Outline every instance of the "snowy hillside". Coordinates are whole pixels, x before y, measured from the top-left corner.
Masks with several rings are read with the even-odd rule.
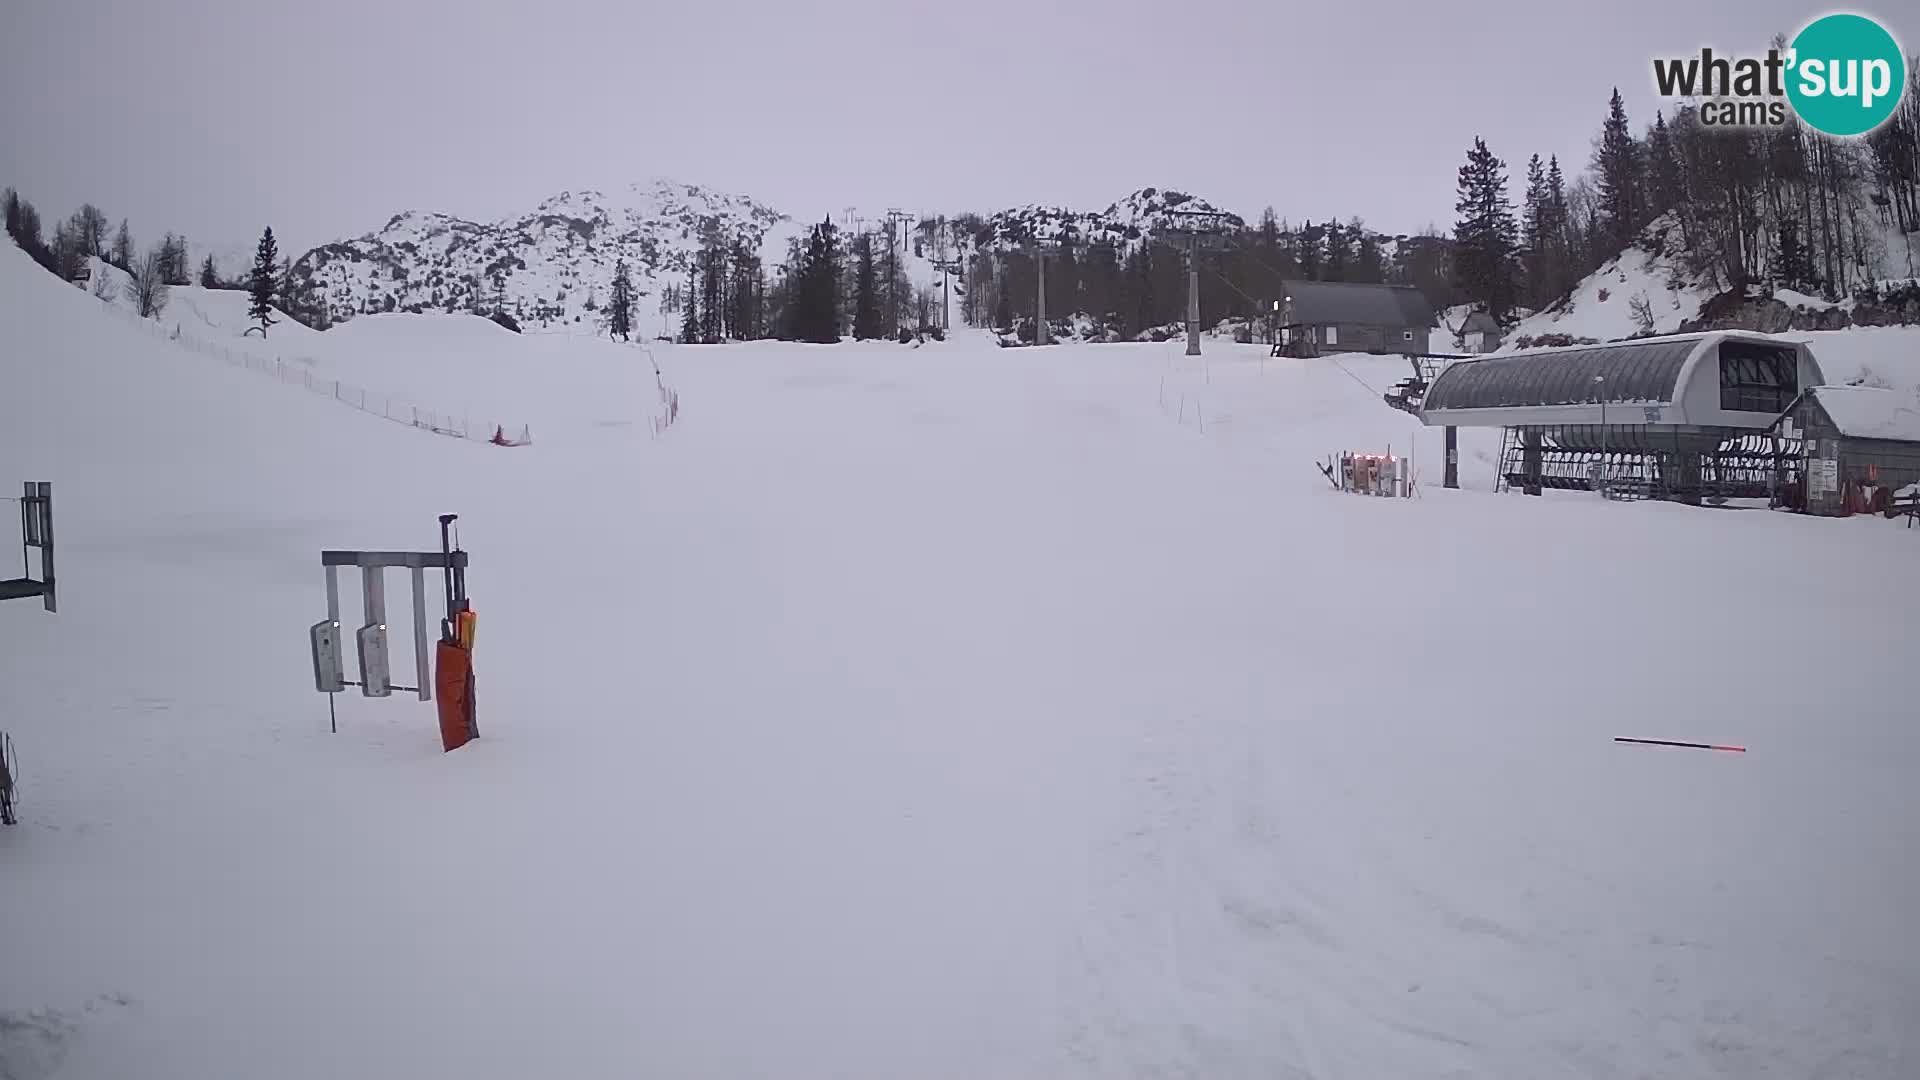
[[[1607,342],[1645,333],[1672,333],[1683,329],[1734,326],[1776,333],[1791,326],[1826,330],[1847,324],[1847,318],[1822,317],[1855,311],[1859,303],[1851,296],[1836,302],[1784,289],[1768,294],[1756,288],[1749,303],[1732,306],[1702,274],[1688,268],[1673,216],[1667,215],[1649,225],[1637,242],[1580,282],[1564,302],[1521,319],[1507,332],[1506,342],[1552,334]],[[1916,239],[1869,218],[1861,244],[1873,262],[1872,276],[1884,284],[1913,280]],[[1707,318],[1715,308],[1744,307],[1738,318]],[[1887,321],[1909,321],[1920,312],[1893,314]]]
[[[317,247],[296,259],[295,272],[313,282],[338,321],[364,314],[403,311],[459,312],[492,305],[497,297],[527,325],[593,330],[598,305],[606,299],[617,260],[627,260],[642,296],[639,328],[650,333],[658,318],[658,294],[664,285],[682,280],[710,221],[728,247],[743,246],[772,260],[785,255],[784,216],[746,198],[662,179],[635,185],[612,196],[596,191],[561,192],[525,214],[495,223],[471,222],[440,213],[402,212],[370,235]]]
[[[1559,335],[1605,342],[1644,333],[1675,333],[1683,322],[1696,318],[1715,290],[1699,282],[1684,269],[1678,256],[1665,250],[1668,245],[1650,240],[1655,235],[1665,236],[1672,227],[1669,220],[1650,226],[1643,245],[1630,247],[1581,281],[1562,304],[1524,317],[1505,336],[1509,343],[1526,336]]]

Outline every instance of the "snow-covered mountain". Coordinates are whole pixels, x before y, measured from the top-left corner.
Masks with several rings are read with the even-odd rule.
[[[560,192],[524,214],[485,224],[438,212],[412,211],[397,214],[376,232],[312,249],[296,259],[293,269],[313,286],[335,322],[370,313],[493,310],[504,306],[528,330],[595,331],[619,259],[630,265],[639,295],[637,326],[643,336],[672,333],[675,321],[661,303],[665,290],[685,282],[690,262],[712,228],[729,249],[744,247],[760,257],[770,279],[815,219],[812,215],[790,215],[747,197],[658,178],[611,194],[594,190]],[[979,252],[1012,252],[1036,241],[1071,240],[1077,244],[1107,243],[1123,251],[1147,243],[1182,212],[1221,213],[1230,229],[1250,229],[1251,223],[1203,198],[1172,188],[1145,186],[1093,211],[1031,204],[992,212],[911,215],[897,235],[893,254],[903,279],[917,292],[941,296],[941,261],[964,263]],[[844,234],[858,232],[883,237],[886,214],[848,211],[832,217]],[[1385,258],[1391,259],[1399,237],[1375,233]]]
[[[1034,205],[999,211],[983,219],[970,237],[963,238],[978,250],[999,250],[1017,248],[1028,243],[1071,239],[1080,243],[1134,244],[1150,238],[1156,230],[1176,223],[1170,215],[1174,211],[1225,214],[1230,227],[1244,228],[1245,220],[1201,198],[1172,189],[1146,187],[1115,202],[1103,210],[1088,212]]]
[[[441,213],[412,211],[395,215],[377,232],[315,248],[296,259],[294,271],[314,285],[336,320],[389,311],[458,311],[493,306],[497,299],[534,327],[591,325],[621,259],[629,264],[642,300],[642,330],[662,286],[684,276],[709,227],[730,247],[743,246],[774,260],[784,253],[786,216],[746,197],[656,178],[611,195],[595,190],[563,191],[523,214],[493,223],[473,222]]]

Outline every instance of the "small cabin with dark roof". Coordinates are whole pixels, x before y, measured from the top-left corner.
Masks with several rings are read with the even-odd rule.
[[[1295,280],[1282,280],[1282,297],[1277,300],[1281,338],[1275,354],[1310,356],[1344,352],[1425,354],[1429,349],[1429,330],[1436,325],[1435,313],[1419,289],[1410,286]]]
[[[1502,343],[1502,330],[1498,322],[1489,313],[1482,311],[1473,311],[1464,320],[1457,336],[1467,353],[1478,354],[1495,352]]]
[[[1776,421],[1776,430],[1786,437],[1800,439],[1804,467],[1789,501],[1794,507],[1815,515],[1834,516],[1889,509],[1895,492],[1920,481],[1920,398],[1911,392],[1856,386],[1814,386],[1797,395]]]

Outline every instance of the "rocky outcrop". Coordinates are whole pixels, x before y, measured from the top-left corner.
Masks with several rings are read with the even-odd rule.
[[[1920,286],[1909,285],[1883,293],[1868,291],[1856,297],[1851,305],[1824,307],[1790,305],[1774,297],[1747,297],[1731,292],[1719,294],[1705,303],[1698,318],[1680,323],[1679,332],[1740,329],[1769,333],[1840,330],[1853,326],[1920,325]]]

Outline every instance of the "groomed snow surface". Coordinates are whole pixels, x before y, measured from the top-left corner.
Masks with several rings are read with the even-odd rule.
[[[1919,734],[1906,681],[1920,632],[1909,603],[1917,535],[1885,521],[1490,494],[1496,438],[1465,432],[1463,491],[1440,490],[1440,437],[1380,403],[1403,363],[1362,357],[1269,361],[1259,347],[1091,346],[999,350],[972,336],[922,348],[771,345],[665,350],[684,408],[666,438],[650,438],[654,375],[639,351],[593,340],[455,334],[472,374],[435,368],[445,394],[523,400],[545,417],[534,447],[509,450],[409,431],[147,334],[0,249],[0,479],[54,482],[61,611],[0,606],[0,719],[20,749],[22,824],[0,831],[0,1077],[348,1077],[1910,1077],[1920,1074]],[[305,628],[324,614],[320,548],[432,548],[439,512],[459,512],[478,622],[479,742],[443,756],[429,704],[341,696],[338,735],[311,680]],[[1420,459],[1421,498],[1370,499],[1333,493],[1313,460],[1389,444]],[[427,320],[364,346],[361,381],[406,374]],[[1616,744],[1615,735],[1744,745],[1745,755]],[[353,574],[342,575],[346,622],[360,617]],[[388,600],[405,624],[405,578],[391,576]]]

